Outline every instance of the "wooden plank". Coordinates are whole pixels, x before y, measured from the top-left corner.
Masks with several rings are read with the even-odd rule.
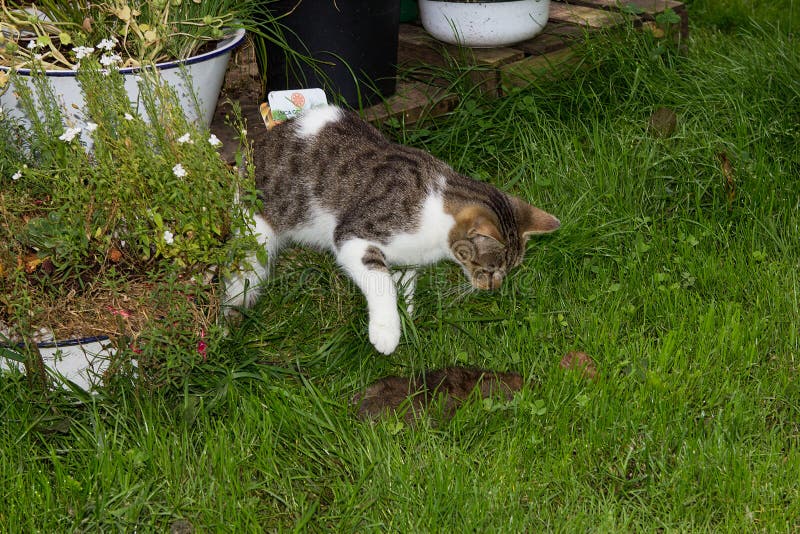
[[[524,51],[515,48],[501,47],[482,49],[456,46],[443,43],[435,39],[419,26],[401,25],[398,49],[398,63],[405,67],[414,66],[453,67],[464,69],[472,83],[478,87],[481,92],[490,96],[500,96],[498,67],[523,59],[525,55]]]
[[[429,65],[444,66],[454,62],[470,65],[498,66],[516,61],[524,57],[524,52],[510,47],[482,48],[471,48],[447,44],[433,38],[423,28],[412,25],[401,25],[398,44],[398,63],[402,65],[410,63],[415,64],[425,63]]]
[[[561,2],[570,4],[616,11],[620,10],[625,6],[629,5],[640,8],[643,14],[651,17],[655,15],[663,12],[667,9],[676,9],[682,7],[683,3],[676,0],[561,0]]]
[[[426,117],[434,117],[453,110],[458,101],[456,95],[448,94],[445,89],[419,82],[401,82],[395,95],[389,98],[383,103],[378,104],[364,110],[364,117],[371,122],[382,122],[390,118],[396,118],[407,124],[415,123]]]
[[[574,69],[580,58],[572,48],[567,48],[544,55],[528,57],[522,60],[502,67],[500,71],[500,86],[505,90],[511,87],[524,87],[530,84],[533,80],[550,80],[562,78]]]
[[[586,28],[570,24],[558,22],[550,22],[545,27],[543,31],[532,39],[514,45],[514,48],[521,50],[527,55],[541,55],[561,49],[571,45],[579,39],[586,35]]]
[[[596,29],[612,27],[622,23],[625,19],[621,14],[601,9],[596,9],[578,5],[571,5],[559,2],[551,2],[550,7],[549,21],[565,22]]]

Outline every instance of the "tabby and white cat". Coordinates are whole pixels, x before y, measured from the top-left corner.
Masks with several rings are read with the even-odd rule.
[[[254,162],[256,170],[256,187],[263,200],[263,210],[255,216],[254,231],[272,265],[282,245],[293,242],[331,250],[339,264],[365,295],[369,314],[369,340],[380,353],[389,354],[397,348],[401,335],[401,322],[397,307],[398,284],[403,290],[410,309],[417,274],[411,269],[392,273],[392,266],[421,266],[449,258],[460,264],[475,289],[497,289],[510,269],[522,262],[527,239],[532,235],[552,232],[561,226],[555,217],[485,183],[466,177],[426,152],[392,143],[352,112],[333,106],[318,108],[261,133],[254,138]],[[270,265],[262,265],[252,256],[249,269],[240,270],[226,281],[226,303],[229,307],[250,306],[258,296],[258,284],[267,277]]]

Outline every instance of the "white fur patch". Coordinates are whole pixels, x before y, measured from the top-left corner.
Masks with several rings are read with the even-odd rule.
[[[330,123],[338,121],[341,117],[341,109],[334,106],[326,106],[319,108],[313,109],[306,112],[299,116],[296,120],[297,135],[301,138],[308,138],[317,135],[321,129]]]
[[[268,264],[264,265],[259,262],[255,254],[251,254],[246,258],[249,268],[241,268],[225,280],[225,297],[223,302],[226,307],[226,315],[234,307],[250,307],[258,297],[261,283],[269,276],[269,263],[273,263],[278,252],[279,244],[275,231],[261,215],[253,214],[253,224],[248,225],[248,231],[255,236],[258,242],[267,251]]]
[[[310,222],[295,227],[285,233],[286,237],[292,242],[315,247],[327,250],[333,250],[334,247],[333,240],[334,231],[338,223],[336,218],[333,214],[313,203],[308,210],[311,217]]]
[[[451,258],[451,254],[448,241],[449,232],[455,224],[455,219],[449,214],[444,211],[443,199],[441,193],[432,193],[425,199],[422,210],[419,227],[416,231],[397,235],[386,245],[378,246],[384,253],[389,263],[395,265],[424,265],[434,263],[442,259]]]
[[[360,239],[352,239],[343,243],[337,255],[337,261],[361,290],[367,301],[369,317],[369,338],[375,349],[384,354],[391,354],[398,346],[401,336],[401,322],[397,307],[397,294],[395,284],[391,274],[385,271],[369,269],[362,261],[365,252],[370,245],[367,241]]]

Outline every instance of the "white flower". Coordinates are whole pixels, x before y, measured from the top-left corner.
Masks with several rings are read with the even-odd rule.
[[[178,138],[177,141],[180,144],[188,143],[189,144],[193,144],[193,142],[190,137],[190,133],[185,133],[185,134]]]
[[[174,175],[179,178],[185,177],[187,175],[187,171],[184,168],[181,163],[177,163],[172,169]]]
[[[73,48],[73,51],[75,54],[76,59],[80,60],[92,54],[96,50],[92,47],[78,46]]]
[[[30,40],[28,43],[27,48],[30,50],[32,50],[38,47],[39,45],[37,41],[35,40]]]
[[[22,175],[22,171],[20,170],[19,170],[14,174],[13,174],[11,178],[15,181],[20,179]]]
[[[103,66],[108,67],[116,64],[121,62],[123,60],[119,54],[105,54],[100,58],[100,62]]]
[[[81,131],[81,127],[71,127],[66,130],[58,139],[68,143],[74,140],[74,139]]]
[[[34,59],[38,61],[42,59],[43,57],[43,55],[38,53],[34,55]]]
[[[169,230],[165,230],[163,234],[163,238],[167,245],[170,245],[174,243],[174,236]]]
[[[87,123],[85,129],[89,132],[93,132],[98,128],[98,124],[92,122],[88,122],[90,123]]]
[[[134,117],[129,113],[125,113],[124,115],[124,119],[130,121],[134,119]]]
[[[208,139],[208,143],[213,146],[218,146],[222,144],[222,143],[215,134],[211,134],[209,138]]]
[[[110,51],[115,47],[117,43],[116,39],[111,38],[101,40],[97,45],[97,48],[107,50],[105,51]]]

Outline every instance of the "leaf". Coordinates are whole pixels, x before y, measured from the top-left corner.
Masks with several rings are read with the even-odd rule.
[[[560,363],[560,368],[567,370],[575,370],[580,371],[582,376],[591,380],[595,379],[597,372],[597,368],[595,362],[589,355],[584,352],[577,351],[573,351],[566,354]]]
[[[644,13],[644,9],[634,4],[627,4],[621,7],[621,11],[626,14],[633,15],[639,15]]]
[[[542,416],[547,413],[547,407],[545,401],[541,399],[537,399],[532,405],[531,410],[532,415]]]
[[[34,254],[30,254],[26,256],[24,261],[25,265],[25,271],[30,274],[34,272],[42,263],[42,259]]]
[[[654,22],[650,21],[644,23],[642,27],[653,35],[654,38],[658,39],[662,38],[666,35],[665,31]]]
[[[680,17],[673,9],[669,8],[663,12],[655,17],[656,20],[659,24],[664,25],[677,24],[681,22]]]
[[[637,236],[637,240],[635,243],[635,249],[638,254],[641,255],[647,252],[651,249],[650,245],[646,244],[641,236]]]
[[[130,22],[131,18],[131,8],[128,6],[124,6],[116,9],[112,9],[112,13],[118,17],[121,20],[125,22]]]
[[[0,346],[0,356],[13,361],[24,364],[27,360],[25,356],[13,350]]]
[[[405,426],[403,422],[398,420],[389,424],[388,427],[389,431],[392,436],[399,434],[404,428]]]
[[[724,180],[725,180],[724,185],[726,191],[728,203],[730,204],[735,200],[736,192],[736,186],[734,168],[725,152],[721,152],[717,154],[717,158],[720,160],[721,168]]]

